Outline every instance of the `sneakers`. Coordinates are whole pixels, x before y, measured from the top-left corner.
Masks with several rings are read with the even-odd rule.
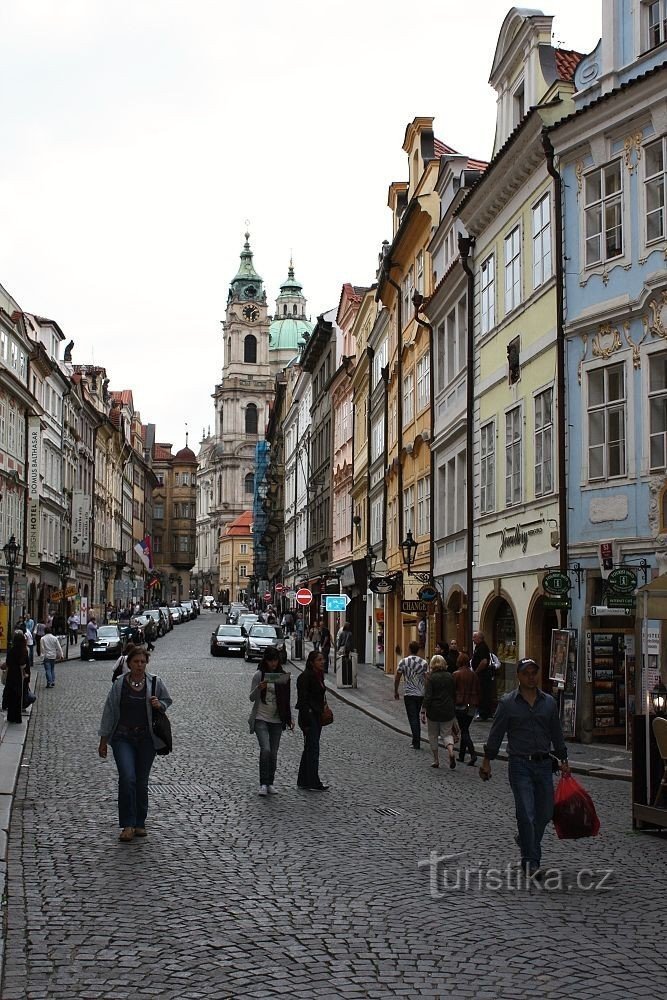
[[[268,793],[272,794],[276,794],[280,793],[278,791],[273,784],[267,786]]]
[[[121,832],[119,836],[119,841],[124,843],[129,842],[133,840],[135,835],[135,829],[132,827],[125,827]]]
[[[262,784],[260,787],[258,793],[259,796],[266,797],[268,794],[268,789],[267,785]]]

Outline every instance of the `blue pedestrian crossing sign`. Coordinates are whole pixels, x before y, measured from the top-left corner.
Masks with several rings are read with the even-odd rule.
[[[345,612],[347,604],[349,603],[349,598],[345,593],[340,595],[325,595],[325,610],[328,612]]]

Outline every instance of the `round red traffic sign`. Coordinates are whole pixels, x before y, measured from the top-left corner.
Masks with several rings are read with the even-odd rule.
[[[265,601],[270,601],[272,597],[272,596],[271,592],[265,592],[263,596]]]
[[[313,596],[311,591],[306,588],[302,588],[297,591],[296,596],[296,600],[299,605],[304,606],[309,605],[312,601]]]
[[[284,586],[281,584],[277,583],[276,585],[275,583],[275,591],[277,592],[281,592],[284,590]]]

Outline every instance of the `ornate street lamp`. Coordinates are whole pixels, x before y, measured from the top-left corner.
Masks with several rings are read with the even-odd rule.
[[[13,533],[8,542],[3,546],[3,550],[8,571],[9,599],[8,605],[7,644],[7,651],[12,635],[13,599],[13,590],[14,586],[15,570],[20,550],[20,546],[16,541]]]
[[[104,610],[104,622],[107,623],[108,588],[108,585],[111,578],[112,568],[110,564],[104,563],[101,568],[101,573],[104,586],[103,600]]]
[[[409,529],[405,538],[400,544],[400,547],[402,551],[403,560],[407,567],[408,574],[410,574],[411,566],[414,564],[418,543],[414,540],[411,529]]]
[[[655,715],[663,717],[667,716],[667,688],[661,680],[654,686],[650,694],[653,711]]]
[[[61,610],[60,615],[62,620],[61,624],[61,628],[66,635],[65,659],[68,659],[69,643],[69,629],[67,623],[67,604],[66,587],[72,567],[72,563],[69,557],[65,554],[61,554],[58,559],[57,563],[61,586]]]
[[[377,556],[372,546],[369,543],[365,558],[367,574],[368,578],[370,579],[374,573],[377,561]]]

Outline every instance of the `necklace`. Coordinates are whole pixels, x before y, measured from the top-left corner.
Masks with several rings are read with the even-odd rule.
[[[145,680],[144,678],[138,681],[132,680],[130,676],[129,681],[130,685],[135,689],[140,689],[144,686]]]

